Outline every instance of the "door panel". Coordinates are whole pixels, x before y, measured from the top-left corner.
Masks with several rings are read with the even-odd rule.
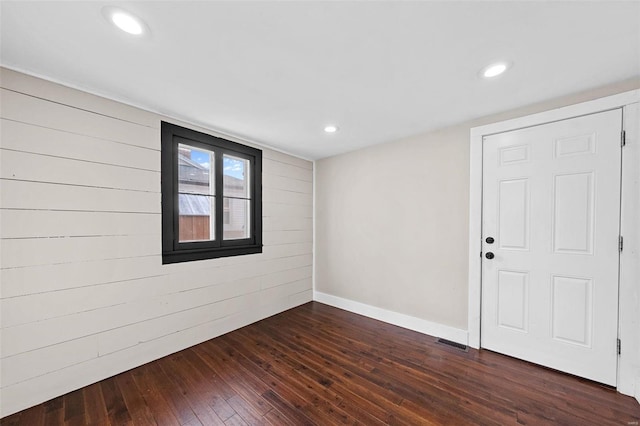
[[[605,112],[489,136],[483,139],[483,253],[493,252],[493,259],[483,257],[482,290],[481,346],[493,350],[611,385],[616,385],[617,354],[616,350],[618,307],[618,251],[621,153],[619,144],[622,119],[621,109]],[[486,242],[487,236],[496,239],[492,244]]]
[[[554,181],[554,201],[553,232],[554,252],[559,253],[592,254],[593,232],[594,188],[593,184],[594,178],[593,172],[556,175]]]
[[[554,339],[591,348],[591,332],[593,320],[592,299],[592,280],[583,278],[559,276],[552,276],[552,298],[551,302],[553,307],[552,328],[552,335]]]
[[[524,272],[508,271],[498,271],[498,325],[504,327],[526,332],[528,325],[528,287],[527,289],[528,274]]]
[[[497,232],[499,244],[501,249],[522,250],[527,250],[529,237],[529,198],[528,179],[500,180],[498,200],[499,205],[498,220],[498,228]]]

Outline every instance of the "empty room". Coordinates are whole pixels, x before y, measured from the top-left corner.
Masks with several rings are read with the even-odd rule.
[[[95,1],[0,1],[0,425],[12,425],[640,425],[640,1]]]

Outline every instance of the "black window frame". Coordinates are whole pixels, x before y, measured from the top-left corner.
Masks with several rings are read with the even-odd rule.
[[[162,263],[166,264],[262,253],[262,150],[162,121],[161,126],[161,182],[162,204]],[[183,144],[215,152],[215,170],[215,240],[184,242],[179,242],[178,144]],[[245,239],[223,240],[223,158],[224,154],[249,160],[250,164],[249,182],[251,198],[250,209],[250,237]]]

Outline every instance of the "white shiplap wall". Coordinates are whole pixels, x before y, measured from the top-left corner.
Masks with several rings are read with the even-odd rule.
[[[306,302],[312,300],[312,162],[263,148],[263,202],[264,250],[262,254],[167,265],[161,265],[160,124],[161,116],[5,69],[0,69],[1,92],[0,193],[0,358],[0,418],[7,415]]]

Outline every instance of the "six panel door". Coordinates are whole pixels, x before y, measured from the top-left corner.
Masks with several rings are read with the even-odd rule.
[[[616,385],[617,351],[618,287],[621,154],[620,139],[623,112],[619,109],[488,136],[483,139],[483,238],[481,346],[485,348],[610,385]],[[493,244],[486,241],[488,237],[494,238]]]

